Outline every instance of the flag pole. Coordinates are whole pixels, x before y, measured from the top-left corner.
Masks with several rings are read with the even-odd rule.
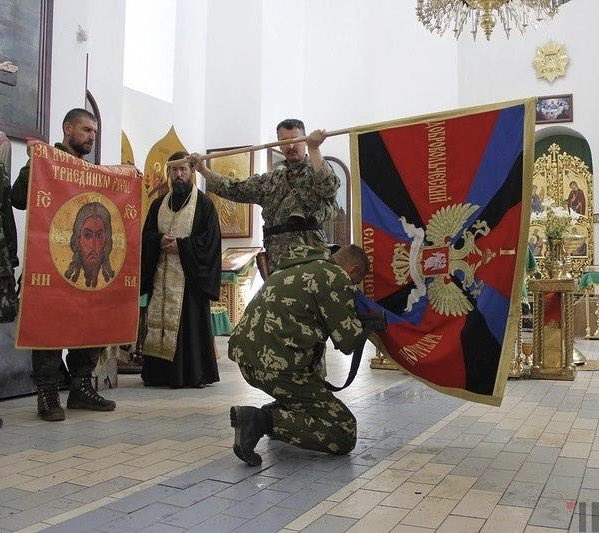
[[[233,155],[243,153],[252,152],[273,147],[301,142],[305,142],[308,138],[308,136],[301,136],[299,137],[276,141],[258,145],[249,146],[226,150],[210,152],[201,156],[201,160],[207,160],[219,157]],[[349,133],[354,130],[354,127],[330,131],[325,131],[325,138]],[[179,165],[187,162],[187,159],[180,159],[167,162],[167,166]]]

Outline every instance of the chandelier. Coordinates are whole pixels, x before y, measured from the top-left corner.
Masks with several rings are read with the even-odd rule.
[[[441,34],[450,28],[457,39],[465,27],[469,27],[474,39],[481,27],[488,41],[498,21],[502,24],[508,38],[512,29],[515,28],[523,33],[527,27],[547,18],[552,18],[556,13],[560,5],[569,0],[417,0],[417,6],[416,10],[419,21],[431,32]]]

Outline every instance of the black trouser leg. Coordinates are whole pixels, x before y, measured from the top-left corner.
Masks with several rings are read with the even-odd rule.
[[[68,352],[66,359],[68,370],[72,377],[90,377],[97,364],[102,348],[83,348],[77,349],[71,348]]]

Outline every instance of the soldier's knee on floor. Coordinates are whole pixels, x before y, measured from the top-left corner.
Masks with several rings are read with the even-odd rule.
[[[337,423],[332,433],[329,448],[334,455],[343,455],[352,451],[355,447],[357,439],[357,425],[355,417],[351,414],[351,418],[348,418],[342,422]]]

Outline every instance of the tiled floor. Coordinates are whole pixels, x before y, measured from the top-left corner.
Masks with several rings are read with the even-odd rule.
[[[244,383],[236,367],[224,357],[220,359],[221,383],[201,390],[144,389],[138,376],[120,376],[120,387],[106,394],[119,402],[114,413],[68,412],[64,423],[44,423],[36,418],[34,397],[0,402],[0,413],[6,422],[0,432],[0,531],[137,531],[152,532],[216,531],[397,532],[542,532],[599,531],[599,372],[579,372],[575,382],[510,381],[502,407],[496,408],[464,402],[438,393],[395,371],[372,370],[364,363],[354,384],[340,394],[358,418],[359,442],[353,453],[341,458],[303,451],[265,438],[259,445],[264,460],[261,467],[249,468],[232,455],[228,407],[239,403],[259,405],[268,398]],[[344,380],[348,360],[328,352],[329,379],[336,383]],[[595,350],[595,343],[580,346],[586,353]],[[225,354],[226,339],[219,339],[220,351]]]

